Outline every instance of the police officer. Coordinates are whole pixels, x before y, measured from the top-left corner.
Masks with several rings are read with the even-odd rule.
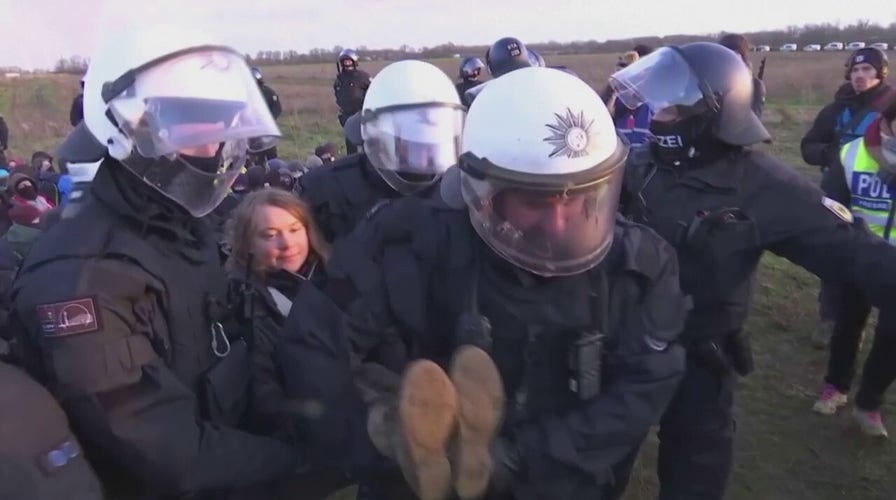
[[[480,84],[479,78],[482,70],[485,66],[481,59],[474,57],[467,57],[462,60],[459,70],[459,78],[462,80],[455,85],[459,96],[462,100],[465,92],[471,88]]]
[[[340,52],[337,62],[337,75],[333,85],[334,93],[339,111],[338,118],[341,126],[345,126],[347,119],[361,110],[365,94],[371,83],[370,75],[359,68],[359,57],[356,51],[352,49],[345,49]],[[357,152],[357,146],[347,139],[345,141],[347,154],[353,154]]]
[[[260,69],[256,67],[252,67],[251,72],[256,81],[271,114],[276,121],[282,113],[282,105],[278,94],[268,85],[264,82],[263,75]],[[252,154],[257,163],[262,164],[269,160],[276,158],[278,155],[276,145],[265,150]]]
[[[847,143],[841,150],[841,161],[833,164],[821,187],[828,192],[845,192],[850,212],[866,221],[871,231],[892,245],[896,244],[896,236],[893,232],[894,216],[893,194],[896,190],[896,100],[881,111],[880,116],[868,126],[863,137]],[[863,294],[853,286],[843,285],[839,302],[834,308],[834,326],[830,344],[830,353],[824,389],[812,409],[816,412],[825,415],[833,414],[846,403],[864,330],[872,305]],[[896,325],[893,314],[896,310],[890,305],[880,308],[872,347],[862,373],[862,383],[857,393],[853,416],[864,433],[873,436],[888,437],[881,415],[884,392],[896,377],[891,359],[896,351]]]
[[[227,283],[209,227],[202,218],[220,202],[243,165],[250,138],[265,147],[281,135],[241,54],[193,31],[172,26],[156,25],[109,35],[92,58],[85,80],[85,126],[97,142],[107,148],[92,183],[88,202],[37,242],[22,265],[12,293],[19,351],[29,371],[59,399],[110,494],[146,498],[181,496],[220,498],[227,490],[265,483],[296,471],[298,454],[282,442],[237,430],[246,402],[247,358],[245,339],[227,324]]]
[[[531,67],[538,62],[537,56],[530,55],[530,50],[516,37],[504,37],[493,43],[486,53],[486,65],[491,76],[495,79],[503,75],[521,68]],[[469,107],[489,82],[485,82],[466,91],[462,99],[463,104]]]
[[[69,427],[65,414],[49,392],[18,368],[0,361],[0,497],[12,500],[49,500],[68,499],[99,500],[103,498],[101,484],[86,459],[79,443]]]
[[[888,56],[877,48],[869,47],[857,50],[850,54],[845,65],[845,82],[835,94],[834,101],[823,108],[801,141],[801,151],[804,162],[821,167],[826,195],[842,204],[849,204],[850,195],[837,174],[830,181],[826,181],[827,171],[837,164],[840,151],[845,144],[860,138],[882,109],[893,98],[893,89],[886,81],[888,74]],[[815,347],[824,348],[833,335],[834,318],[838,313],[837,309],[849,308],[850,301],[838,283],[822,283],[819,299],[820,324],[811,338]]]
[[[547,498],[596,499],[613,479],[610,468],[634,452],[673,394],[684,366],[683,350],[675,342],[686,315],[687,301],[678,288],[677,262],[670,246],[648,229],[615,218],[627,147],[617,136],[607,110],[595,92],[577,77],[546,68],[529,68],[501,77],[483,91],[466,120],[459,170],[441,181],[442,202],[406,197],[383,206],[332,249],[325,294],[300,292],[285,326],[286,383],[291,396],[320,402],[320,417],[301,421],[306,434],[314,437],[314,447],[334,462],[356,460],[371,443],[384,455],[396,460],[421,499],[445,498],[453,488],[461,498],[478,498],[490,487],[490,498]]]
[[[735,53],[719,45],[704,42],[662,48],[611,76],[610,81],[621,100],[630,107],[646,103],[655,113],[650,125],[657,143],[633,151],[627,164],[623,210],[636,220],[647,224],[676,247],[681,268],[682,289],[693,297],[694,307],[688,317],[682,339],[688,350],[687,374],[661,422],[658,466],[662,499],[722,499],[733,462],[733,398],[736,374],[746,375],[752,368],[748,339],[744,338],[743,324],[747,316],[756,269],[765,249],[773,252],[824,278],[854,283],[876,305],[896,295],[896,250],[861,227],[841,204],[826,198],[816,186],[777,159],[747,147],[771,139],[752,109],[753,86],[750,72]]]
[[[73,100],[70,109],[70,122],[73,127],[77,126],[83,119],[83,100],[84,78],[82,77],[80,81],[80,92]]]
[[[361,129],[353,133],[362,137],[364,153],[341,158],[325,169],[312,169],[297,180],[296,191],[310,207],[325,238],[331,242],[351,231],[360,219],[379,201],[408,195],[430,196],[442,173],[457,161],[457,152],[464,112],[452,83],[442,70],[428,63],[417,61],[401,61],[389,65],[378,73],[364,99],[362,116],[353,119]]]

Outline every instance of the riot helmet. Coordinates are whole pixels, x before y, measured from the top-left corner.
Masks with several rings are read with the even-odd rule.
[[[481,59],[474,57],[467,57],[462,60],[459,71],[460,78],[464,80],[475,80],[480,77],[481,71],[485,66]]]
[[[491,75],[496,78],[510,72],[518,69],[532,66],[528,50],[524,44],[518,39],[513,37],[506,37],[498,40],[488,49],[486,56],[486,64]]]
[[[432,64],[415,60],[406,60],[389,64],[372,81],[364,100],[360,118],[364,152],[372,165],[386,183],[401,194],[412,194],[436,183],[448,168],[456,164],[465,114],[454,85],[444,72]]]
[[[542,276],[572,275],[586,271],[601,262],[608,252],[614,238],[615,218],[628,146],[619,137],[607,108],[594,90],[578,77],[549,68],[524,68],[492,81],[479,95],[466,120],[458,172],[445,178],[441,187],[442,196],[450,205],[457,205],[460,197],[468,209],[471,223],[482,240],[498,255],[515,266]]]
[[[85,78],[84,101],[84,122],[91,135],[108,150],[108,155],[145,183],[196,217],[206,215],[222,201],[246,160],[247,150],[258,151],[273,147],[281,135],[243,55],[234,49],[219,44],[196,30],[169,25],[155,25],[109,34],[92,58]]]
[[[338,57],[338,65],[341,71],[357,69],[359,61],[359,57],[356,51],[353,49],[346,48],[341,51]]]
[[[734,146],[747,146],[770,140],[770,135],[752,109],[754,87],[752,76],[737,54],[718,43],[699,42],[678,46],[660,48],[610,76],[610,84],[619,99],[632,110],[646,103],[654,114],[649,128],[656,138],[657,150],[671,160],[685,160],[700,155],[700,148],[714,142]]]

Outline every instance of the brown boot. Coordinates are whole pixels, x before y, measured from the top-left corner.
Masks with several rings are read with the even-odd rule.
[[[495,364],[488,354],[480,348],[467,345],[460,348],[455,352],[451,366],[451,379],[457,391],[459,401],[458,418],[458,432],[455,444],[453,467],[456,492],[461,499],[469,499],[481,497],[488,488],[492,470],[492,463],[490,453],[490,444],[500,426],[505,404],[505,398],[502,380]]]
[[[440,500],[448,497],[451,489],[451,468],[447,457],[446,446],[457,427],[457,396],[454,387],[445,372],[436,364],[427,360],[417,360],[409,366],[403,377],[397,401],[373,404],[368,419],[368,431],[374,444],[381,453],[397,462],[410,486],[422,500]]]

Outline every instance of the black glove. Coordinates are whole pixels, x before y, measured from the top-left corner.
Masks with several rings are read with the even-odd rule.
[[[490,491],[498,493],[504,492],[510,489],[520,471],[521,465],[521,459],[519,450],[515,444],[504,438],[497,438],[491,443],[490,452],[492,460],[492,469]]]

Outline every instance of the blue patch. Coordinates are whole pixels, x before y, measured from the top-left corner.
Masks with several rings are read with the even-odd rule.
[[[889,211],[893,200],[893,194],[890,189],[876,174],[864,172],[853,172],[852,175],[850,188],[852,196],[851,203],[855,206],[872,211]]]

